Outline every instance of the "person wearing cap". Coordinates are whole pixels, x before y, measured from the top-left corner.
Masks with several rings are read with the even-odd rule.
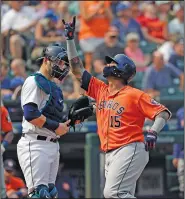
[[[113,56],[124,51],[124,47],[121,44],[118,39],[119,33],[117,28],[113,26],[111,26],[108,31],[105,35],[104,40],[104,42],[98,46],[97,47],[93,55],[93,60],[94,72],[96,73],[96,77],[104,81],[106,80],[103,76],[103,74],[102,73],[106,63],[104,59],[104,58],[106,55]]]
[[[144,37],[141,28],[140,24],[134,19],[132,18],[131,5],[130,3],[119,3],[116,8],[117,18],[114,19],[112,23],[112,25],[117,27],[119,31],[119,40],[123,43],[125,42],[125,38],[128,33],[132,32],[136,32],[139,36],[140,40],[144,40]]]
[[[7,196],[9,198],[21,198],[26,197],[27,193],[27,189],[25,184],[23,180],[20,178],[15,176],[16,166],[16,165],[15,161],[11,159],[8,159],[4,161],[4,171],[5,181]]]
[[[173,64],[176,67],[183,71],[184,71],[184,39],[182,38],[180,39],[179,39],[175,42],[173,47],[174,51],[171,55],[169,59],[169,63]]]
[[[170,35],[178,37],[179,36],[184,38],[184,6],[180,5],[182,4],[177,3],[175,5],[174,3],[173,10],[176,17],[172,20],[170,21],[168,25],[169,33]]]
[[[0,109],[1,113],[1,132],[0,136],[1,144],[1,161],[0,165],[1,173],[2,174],[3,174],[3,154],[8,146],[12,141],[14,136],[13,135],[13,128],[12,123],[10,119],[8,111],[4,106],[1,100],[1,105]],[[4,179],[4,177],[5,176],[1,175],[0,178],[1,192],[0,196],[3,198],[7,197],[6,196],[6,193]]]
[[[144,54],[142,50],[139,46],[140,38],[139,40],[139,35],[136,33],[129,33],[126,37],[126,47],[124,51],[126,55],[132,59],[135,63],[136,64],[136,68],[137,72],[141,71],[145,71],[146,70],[146,66],[149,64],[150,60],[150,56],[148,55],[144,55]]]
[[[44,18],[45,19],[40,20],[38,24],[36,25],[35,30],[36,45],[37,47],[41,46],[45,46],[51,43],[61,42],[64,41],[64,38],[61,33],[62,31],[61,29],[57,29],[57,25],[59,21],[59,18],[56,13],[52,10],[48,10],[45,15]]]
[[[160,94],[161,89],[166,88],[172,87],[173,85],[173,79],[175,78],[179,78],[180,80],[180,90],[183,90],[184,86],[184,75],[182,71],[171,64],[169,63],[165,63],[163,58],[163,54],[158,51],[155,51],[153,54],[153,60],[152,64],[148,67],[144,75],[143,81],[142,84],[143,90],[148,93],[153,97],[159,96]]]

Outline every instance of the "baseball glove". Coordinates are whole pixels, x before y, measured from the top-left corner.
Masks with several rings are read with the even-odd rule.
[[[68,119],[72,120],[71,121],[69,125],[73,128],[75,132],[75,124],[78,124],[82,122],[89,117],[93,115],[93,105],[91,105],[87,96],[82,96],[73,103],[69,110]]]

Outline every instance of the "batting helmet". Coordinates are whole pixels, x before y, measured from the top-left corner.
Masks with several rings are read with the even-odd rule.
[[[47,58],[53,64],[50,76],[60,79],[58,80],[61,80],[68,74],[69,70],[69,62],[66,50],[62,47],[58,45],[52,45],[43,49],[43,52],[42,57],[41,57],[37,60],[40,60],[44,58]]]
[[[105,59],[108,64],[110,64],[112,62],[116,63],[116,65],[111,67],[105,67],[104,73],[104,77],[113,76],[124,79],[127,83],[128,82],[133,78],[136,73],[136,67],[134,63],[130,58],[123,54],[118,54],[113,58],[109,56],[105,56]]]

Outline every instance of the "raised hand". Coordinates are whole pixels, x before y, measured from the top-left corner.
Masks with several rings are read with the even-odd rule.
[[[67,24],[63,18],[62,21],[64,25],[65,35],[65,36],[67,40],[71,40],[74,39],[75,26],[76,22],[76,15],[75,17],[74,15],[73,20],[72,22],[67,22]]]

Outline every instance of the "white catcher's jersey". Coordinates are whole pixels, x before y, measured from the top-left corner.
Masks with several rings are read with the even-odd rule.
[[[34,81],[34,76],[29,76],[25,81],[22,88],[21,95],[21,104],[22,110],[24,105],[29,103],[33,103],[37,104],[39,111],[45,106],[46,102],[49,98],[49,95],[48,95],[37,86],[35,80]],[[46,128],[40,128],[33,125],[27,121],[25,119],[23,115],[22,128],[23,126],[23,133],[34,133],[45,136],[51,136],[54,138],[57,136],[51,131]]]

